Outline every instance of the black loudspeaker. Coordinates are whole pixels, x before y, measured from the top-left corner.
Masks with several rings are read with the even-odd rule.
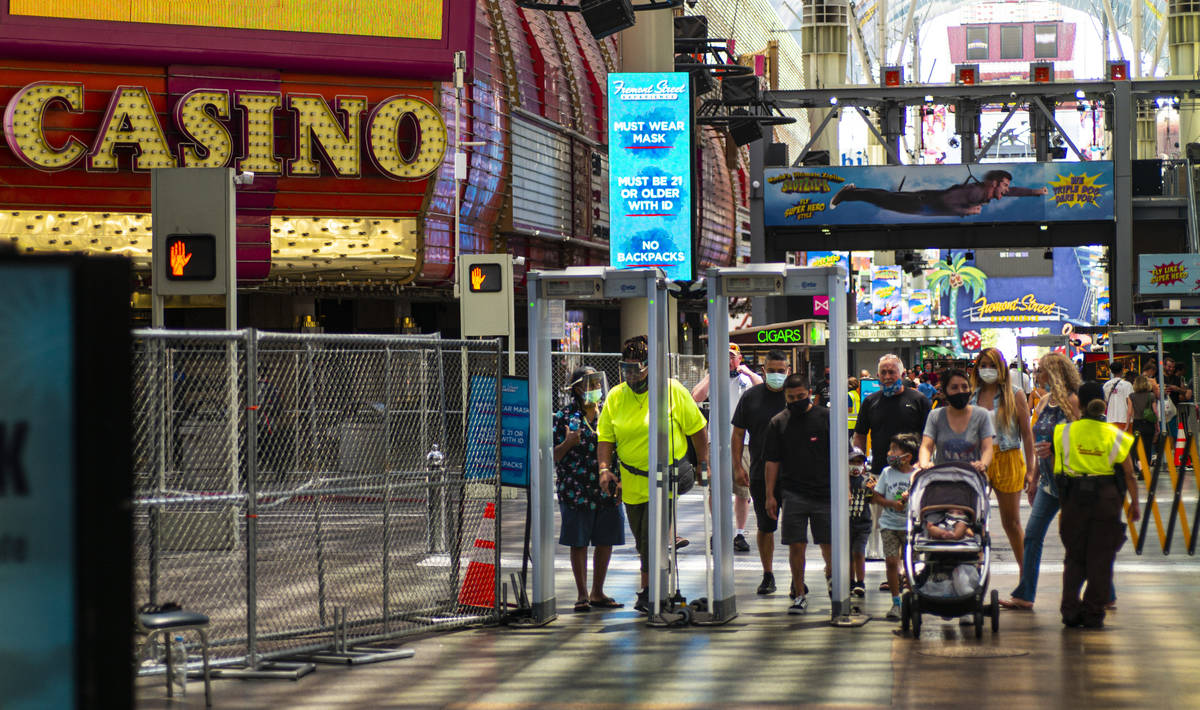
[[[830,166],[830,155],[828,150],[810,150],[802,161],[802,165],[807,166]]]
[[[1136,196],[1146,196],[1163,195],[1163,161],[1158,159],[1131,160],[1132,194]]]
[[[789,167],[788,156],[788,147],[786,143],[771,143],[766,148],[764,159],[764,165],[767,167]]]
[[[1186,143],[1185,152],[1187,160],[1192,161],[1200,161],[1200,143]]]
[[[740,146],[746,145],[762,138],[762,131],[757,121],[752,118],[739,119],[735,118],[730,121],[728,129],[729,134],[735,145]],[[739,110],[734,112],[735,115],[739,114],[747,115],[746,110]]]
[[[590,31],[596,39],[601,39],[635,25],[634,12],[630,0],[581,0],[580,7],[584,19]]]
[[[728,76],[722,79],[722,104],[734,106],[747,106],[757,103],[760,99],[759,80],[757,76],[751,75],[743,75],[741,76]]]
[[[691,83],[695,96],[703,96],[715,88],[713,79],[704,64],[687,54],[680,54],[675,56],[675,71],[680,72],[689,72]]]
[[[674,36],[676,39],[699,40],[705,40],[708,36],[708,31],[707,18],[702,15],[692,15],[690,16],[682,16],[674,18]]]

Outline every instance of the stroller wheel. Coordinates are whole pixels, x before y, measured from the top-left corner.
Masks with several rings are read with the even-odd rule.
[[[910,628],[911,602],[911,592],[905,592],[901,598],[901,628],[902,634],[907,634]]]
[[[999,629],[1000,610],[999,595],[998,590],[991,590],[991,602],[990,606],[991,618],[991,629],[993,633],[997,633]]]
[[[919,601],[915,595],[910,592],[911,597],[910,606],[910,616],[912,636],[915,640],[919,640],[921,628],[921,614]]]

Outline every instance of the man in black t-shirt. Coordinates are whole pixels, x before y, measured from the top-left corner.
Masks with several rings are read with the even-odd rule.
[[[764,449],[767,512],[771,517],[780,518],[780,502],[774,493],[777,482],[782,496],[782,540],[789,548],[789,559],[792,575],[791,605],[788,614],[804,614],[807,610],[807,590],[804,579],[807,532],[811,529],[813,542],[819,545],[825,562],[825,575],[828,581],[831,574],[831,502],[829,436],[829,409],[812,404],[808,384],[801,375],[792,375],[784,382],[787,409],[773,417],[768,427]]]
[[[865,450],[869,433],[871,440],[871,468],[873,475],[878,476],[887,464],[887,453],[892,437],[898,434],[911,433],[919,437],[923,435],[926,419],[931,409],[931,401],[915,389],[905,387],[901,379],[903,365],[895,354],[887,354],[879,360],[878,373],[881,389],[867,397],[862,403],[855,428],[853,446]]]
[[[772,594],[776,588],[773,572],[774,534],[778,522],[767,514],[763,451],[767,427],[773,417],[785,409],[784,383],[790,372],[787,356],[782,350],[770,350],[764,360],[764,382],[750,388],[743,393],[733,414],[731,443],[735,482],[749,486],[757,523],[757,544],[764,576],[757,590],[760,595]],[[747,432],[749,436],[750,470],[746,471],[743,465],[743,451]]]

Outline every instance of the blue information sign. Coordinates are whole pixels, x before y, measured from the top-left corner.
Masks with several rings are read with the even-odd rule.
[[[617,268],[660,267],[673,280],[692,279],[691,138],[692,134],[689,77],[688,73],[610,73],[608,77],[609,153],[610,163],[610,265]]]
[[[501,481],[503,485],[528,487],[530,413],[528,383],[525,378],[501,377]],[[465,472],[465,477],[469,479],[491,478],[494,474],[495,458],[495,378],[478,375],[470,379],[468,426],[468,443]]]

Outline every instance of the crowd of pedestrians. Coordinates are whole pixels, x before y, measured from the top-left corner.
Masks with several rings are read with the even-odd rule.
[[[775,532],[789,551],[788,614],[804,614],[809,609],[810,591],[805,583],[808,544],[819,546],[828,595],[831,570],[830,406],[845,406],[849,421],[851,595],[864,598],[867,537],[879,534],[887,575],[881,587],[891,597],[886,619],[899,620],[904,577],[901,566],[909,488],[919,471],[950,462],[965,463],[987,478],[1018,572],[1018,583],[1001,605],[1014,610],[1033,610],[1045,537],[1061,510],[1060,533],[1066,552],[1061,615],[1067,626],[1098,627],[1116,599],[1111,582],[1112,559],[1125,537],[1120,517],[1125,490],[1137,484],[1131,453],[1135,433],[1151,453],[1160,419],[1177,417],[1178,405],[1193,396],[1187,380],[1170,359],[1165,360],[1164,384],[1173,412],[1159,406],[1156,372],[1126,373],[1120,362],[1111,363],[1108,381],[1084,383],[1074,361],[1054,351],[1027,368],[1010,364],[998,349],[986,348],[966,367],[934,372],[907,371],[899,356],[885,354],[877,364],[878,391],[861,397],[860,386],[872,373],[849,379],[848,402],[830,403],[828,375],[816,382],[793,371],[785,351],[768,351],[758,372],[745,363],[737,346],[731,346],[728,371],[731,402],[731,470],[712,472],[729,480],[734,496],[735,552],[751,552],[747,531],[749,508],[755,511],[754,541],[763,572],[756,593],[769,596],[778,590],[773,562]],[[626,341],[620,365],[623,380],[606,393],[596,370],[584,366],[572,373],[564,406],[555,416],[554,438],[563,545],[569,546],[577,592],[575,611],[624,606],[603,592],[613,546],[624,544],[626,523],[642,562],[641,585],[633,606],[644,613],[647,601],[648,402],[645,337]],[[708,428],[699,407],[715,384],[707,376],[690,392],[672,378],[668,383],[670,460],[681,490],[707,478]],[[1022,492],[1032,506],[1023,526],[1019,510]],[[591,586],[587,585],[587,548],[594,548]],[[1127,516],[1135,521],[1140,513],[1135,495]],[[690,442],[695,466],[686,456]],[[688,542],[675,536],[677,549]]]

